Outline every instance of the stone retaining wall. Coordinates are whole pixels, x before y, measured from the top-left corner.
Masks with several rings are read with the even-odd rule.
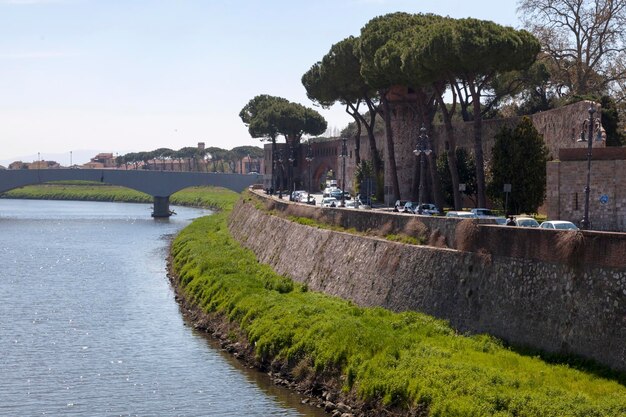
[[[310,289],[349,299],[362,306],[380,306],[397,311],[414,310],[449,320],[452,326],[462,332],[485,332],[520,346],[528,346],[551,352],[571,353],[594,359],[616,369],[626,370],[626,268],[580,264],[575,255],[562,262],[506,256],[504,250],[489,252],[478,237],[483,229],[495,234],[508,229],[494,226],[479,226],[470,222],[455,223],[455,234],[460,236],[463,229],[469,229],[470,238],[465,240],[466,251],[425,246],[405,245],[374,237],[367,237],[304,226],[257,209],[253,197],[248,197],[237,205],[230,220],[230,228],[236,239],[256,253],[259,261],[270,265],[279,273],[308,285]],[[519,247],[511,253],[524,252]],[[452,235],[451,230],[441,234]],[[578,248],[570,253],[577,254]]]

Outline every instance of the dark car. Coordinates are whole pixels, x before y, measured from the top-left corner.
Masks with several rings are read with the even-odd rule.
[[[341,200],[342,198],[343,193],[341,189],[335,188],[337,189],[332,189],[330,192],[330,197],[332,197],[338,200]]]

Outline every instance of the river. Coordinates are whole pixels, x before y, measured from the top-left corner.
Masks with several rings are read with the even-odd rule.
[[[166,275],[166,257],[170,237],[195,218],[210,213],[199,209],[176,207],[177,215],[168,220],[155,220],[150,217],[150,206],[141,204],[19,200],[0,199],[0,416],[323,416],[321,411],[300,403],[299,395],[273,386],[266,375],[247,369],[214,346],[205,336],[185,324]]]

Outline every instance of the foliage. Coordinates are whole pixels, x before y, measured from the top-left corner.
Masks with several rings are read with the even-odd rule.
[[[460,184],[465,184],[465,189],[462,193],[471,198],[475,195],[476,189],[475,168],[473,156],[464,148],[456,148],[457,169],[459,174],[459,180]],[[439,175],[445,200],[449,207],[454,207],[453,192],[453,186],[450,174],[450,170],[448,164],[448,157],[444,154],[440,154],[437,159],[437,171]]]
[[[115,161],[118,167],[123,166],[127,167],[131,166],[137,169],[160,169],[168,166],[168,161],[178,161],[178,170],[193,171],[209,170],[209,165],[212,165],[212,170],[217,172],[219,167],[221,172],[234,172],[235,163],[245,156],[249,156],[253,158],[263,158],[263,149],[259,147],[249,146],[242,146],[228,150],[216,147],[210,147],[203,150],[196,147],[184,147],[178,150],[174,150],[167,148],[160,148],[150,151],[133,152],[118,156]],[[159,161],[156,167],[152,166],[149,162],[154,160]]]
[[[274,142],[279,135],[284,135],[288,141],[298,142],[303,134],[318,135],[326,130],[327,124],[324,118],[316,111],[297,103],[293,103],[284,98],[266,95],[258,95],[249,101],[240,112],[239,116],[247,127],[249,132],[252,137]]]
[[[269,111],[275,104],[288,103],[286,99],[279,97],[262,94],[254,97],[243,107],[239,114],[240,118],[247,127],[251,137],[256,138],[261,138],[261,140],[267,140],[274,141],[279,134],[278,126],[274,123],[274,119]]]
[[[361,161],[357,166],[355,172],[355,188],[358,193],[361,193],[361,185],[365,180],[370,179],[375,180],[375,174],[373,166],[370,161]]]
[[[307,92],[307,96],[313,101],[318,103],[323,107],[328,107],[338,101],[344,104],[356,102],[375,94],[372,88],[367,85],[360,72],[360,62],[355,50],[358,39],[351,36],[331,46],[327,54],[308,71],[302,76],[302,83]]]
[[[376,114],[375,119],[376,121],[373,132],[375,136],[383,136],[385,134],[383,121],[380,114]],[[356,121],[354,121],[349,123],[345,128],[341,130],[340,136],[344,137],[353,137],[357,130]],[[369,117],[369,113],[364,116]]]
[[[264,157],[264,153],[262,148],[254,146],[240,146],[238,147],[232,148],[230,152],[236,157],[234,158],[239,160],[247,156],[254,158],[262,159]]]
[[[541,52],[538,56],[537,61],[527,69],[516,71],[510,71],[499,76],[494,81],[495,88],[499,89],[500,85],[517,82],[516,89],[510,92],[512,100],[508,107],[513,107],[513,111],[508,114],[503,114],[504,117],[511,116],[522,116],[552,109],[560,106],[564,104],[562,99],[563,93],[560,86],[554,82],[552,74],[556,71],[553,63],[545,53]]]
[[[549,365],[534,356],[522,356],[504,348],[500,342],[486,335],[460,336],[443,321],[415,312],[394,313],[380,308],[360,308],[350,302],[311,291],[276,274],[267,265],[259,264],[251,251],[241,248],[230,235],[227,225],[228,212],[222,213],[196,220],[176,237],[172,246],[173,266],[185,294],[207,312],[222,314],[241,328],[259,359],[269,362],[279,359],[292,366],[307,360],[314,374],[327,377],[340,373],[345,391],[351,391],[361,400],[405,409],[426,406],[431,416],[516,416],[520,417],[553,416],[619,416],[626,412],[626,389],[617,383],[562,366]]]
[[[508,197],[508,204],[509,212],[516,213],[535,213],[545,199],[546,185],[546,167],[548,151],[542,137],[537,131],[529,117],[524,117],[514,129],[504,128],[496,135],[492,152],[491,171],[491,181],[488,189],[490,197],[495,201],[503,202],[504,198],[503,193],[504,184],[511,184],[511,192]]]
[[[524,24],[540,39],[543,50],[552,67],[551,76],[552,81],[559,91],[568,95],[602,94],[620,89],[619,83],[626,80],[626,54],[624,50],[626,43],[626,32],[622,29],[626,18],[626,2],[607,0],[520,0],[518,11]]]
[[[600,98],[601,110],[601,121],[606,133],[606,146],[622,146],[626,144],[626,136],[619,125],[620,121],[618,108],[614,100],[610,97],[605,95]]]

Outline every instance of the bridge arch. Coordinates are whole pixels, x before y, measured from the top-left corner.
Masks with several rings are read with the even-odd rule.
[[[154,200],[153,217],[166,217],[170,215],[169,204],[169,196],[175,192],[188,187],[206,185],[217,186],[240,192],[249,186],[262,180],[261,175],[254,175],[190,172],[157,171],[141,170],[55,169],[35,169],[31,170],[0,170],[0,193],[24,186],[56,181],[78,180],[99,182],[126,187],[151,195]]]

